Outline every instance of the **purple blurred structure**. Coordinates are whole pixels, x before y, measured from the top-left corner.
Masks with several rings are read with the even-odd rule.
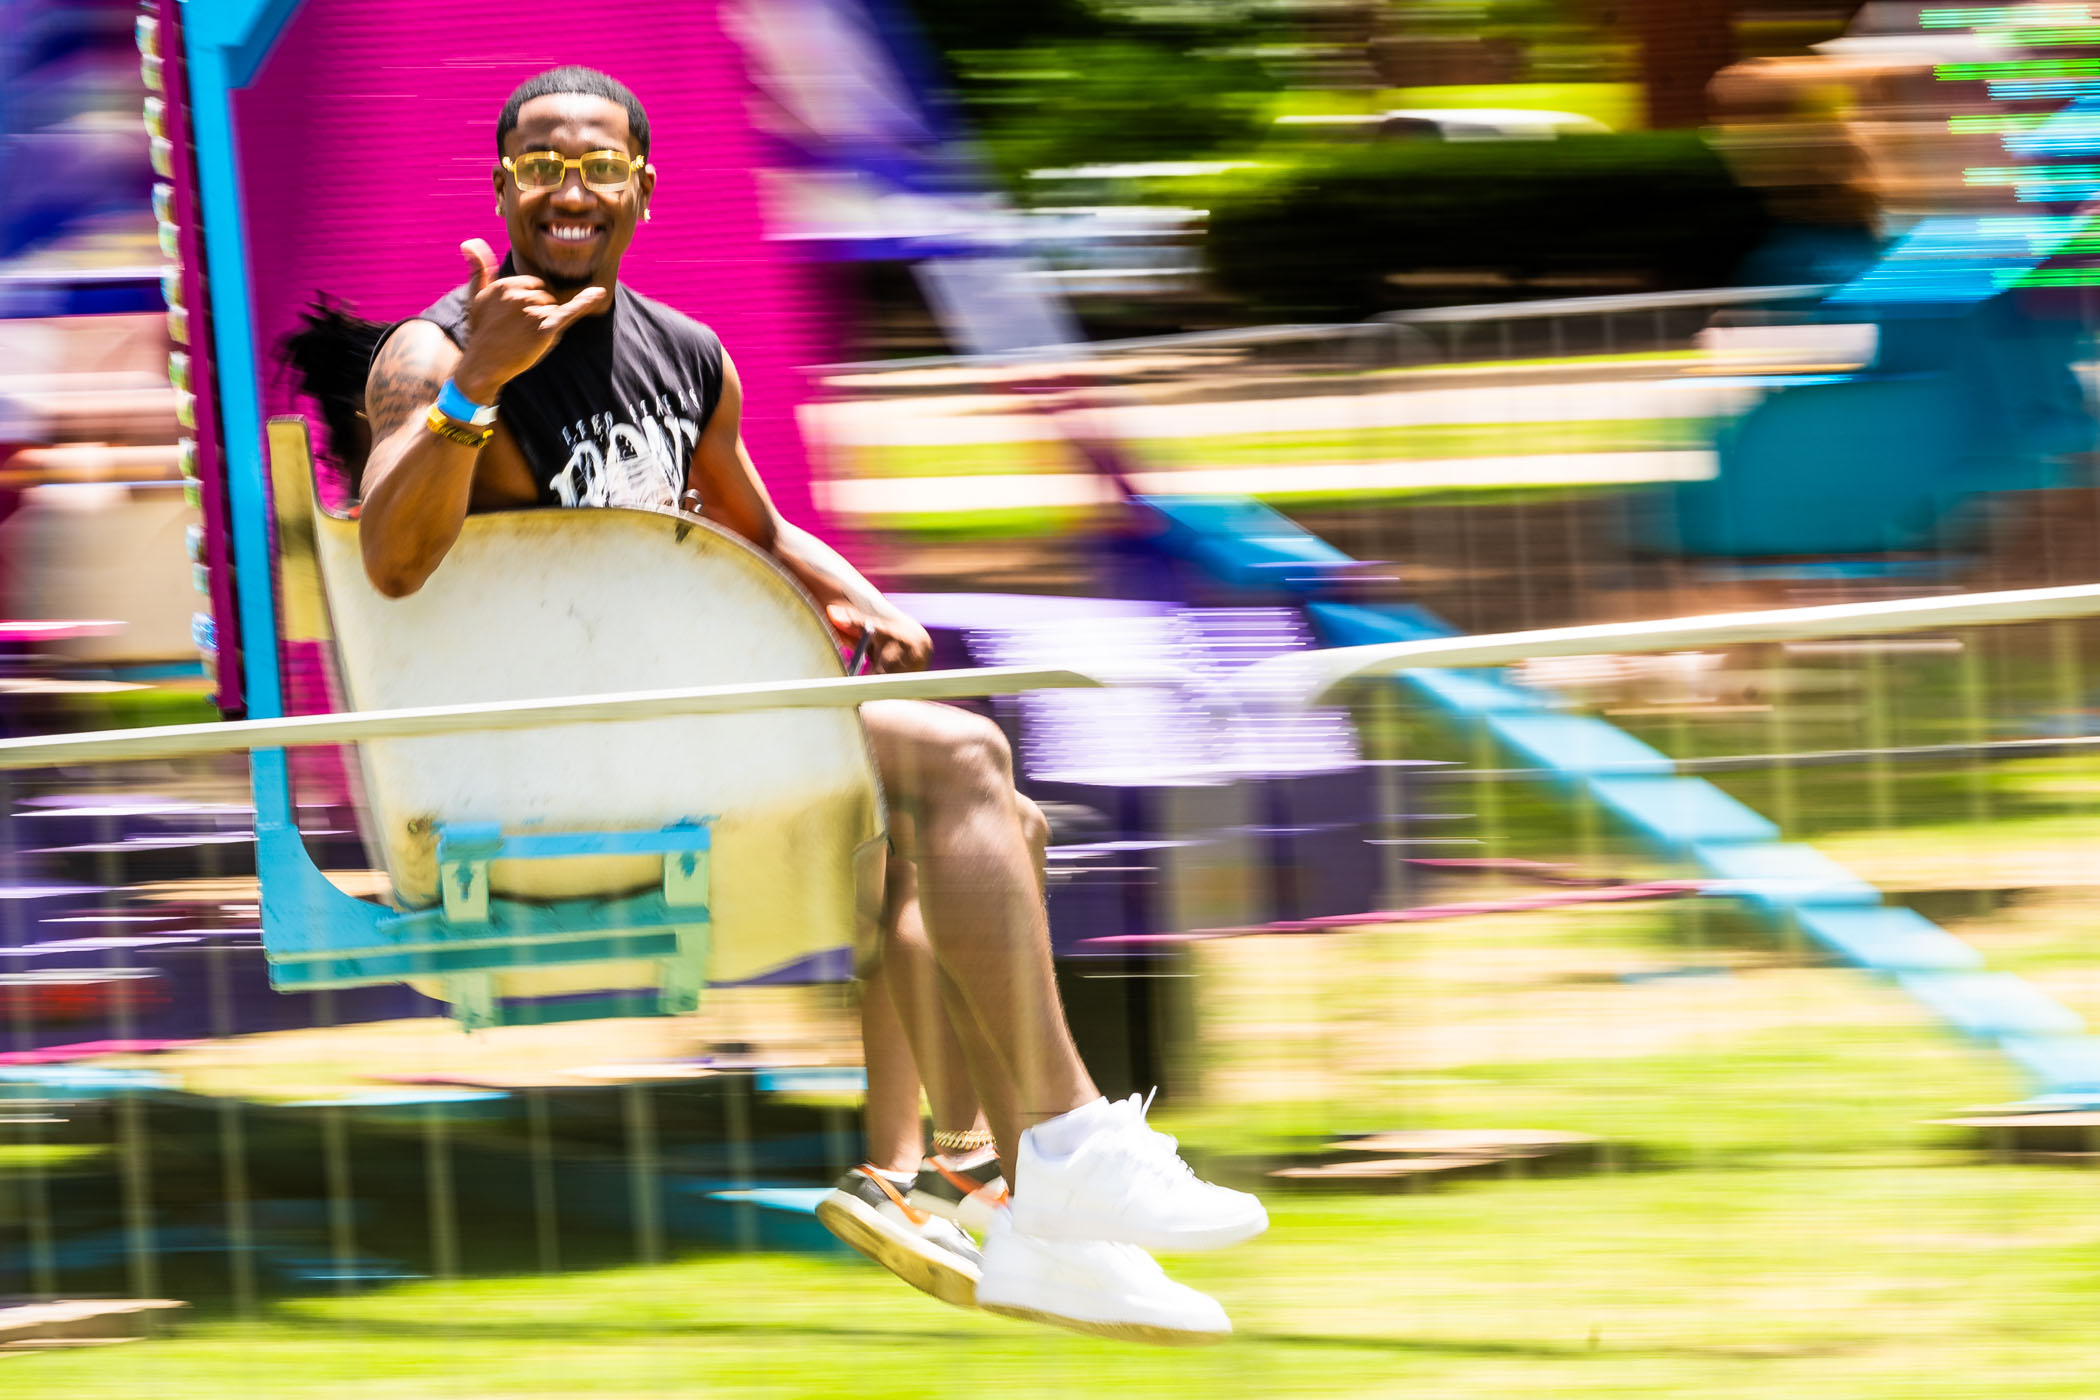
[[[8,1055],[39,1060],[110,1053],[110,1041],[164,1041],[424,1014],[434,1005],[403,986],[338,992],[326,1007],[313,995],[285,996],[269,988],[254,903],[253,816],[246,804],[157,795],[136,784],[122,793],[82,790],[16,795],[0,784],[0,1024],[9,1026]],[[357,856],[338,839],[334,847],[354,865]],[[191,774],[182,785],[194,787],[202,775]]]
[[[136,126],[107,121],[112,98],[124,93],[135,63],[131,42],[135,5],[129,0],[0,0],[0,186],[9,196],[0,212],[0,262],[31,257],[50,266],[81,266],[123,252],[129,240],[143,246],[150,229],[145,135]]]
[[[906,596],[900,600],[951,649],[982,665],[1079,665],[1158,682],[1108,690],[1040,692],[1000,700],[992,707],[1014,746],[1019,783],[1054,815],[1049,878],[1053,944],[1065,956],[1133,951],[1094,941],[1190,929],[1363,913],[1379,903],[1382,872],[1370,840],[1381,823],[1374,770],[1363,762],[1351,721],[1342,709],[1258,712],[1224,704],[1221,681],[1248,664],[1316,645],[1302,611],[1284,607],[1195,607],[1169,602],[967,594]]]

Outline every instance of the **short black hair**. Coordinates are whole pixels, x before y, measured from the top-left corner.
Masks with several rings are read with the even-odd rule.
[[[503,107],[496,134],[498,156],[504,155],[504,141],[518,124],[522,107],[533,99],[553,95],[580,94],[606,99],[623,107],[627,114],[632,139],[644,159],[649,156],[650,134],[648,118],[638,98],[628,87],[601,71],[581,66],[569,65],[548,70],[528,79],[514,90]]]

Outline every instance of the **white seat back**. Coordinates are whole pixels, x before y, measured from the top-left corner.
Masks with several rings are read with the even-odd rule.
[[[883,824],[880,794],[867,741],[852,710],[791,709],[676,719],[575,725],[367,743],[361,747],[368,805],[398,902],[408,908],[438,903],[436,826],[495,821],[508,833],[652,831],[686,819],[713,822],[711,981],[743,980],[867,936],[880,892]],[[364,576],[355,522],[317,513],[315,545],[344,684],[355,709],[368,710],[836,676],[843,670],[832,635],[805,594],[774,562],[736,536],[694,516],[620,509],[542,510],[470,516],[446,560],[416,595],[384,598]],[[555,861],[497,860],[489,870],[492,893],[528,900],[616,897],[661,883],[660,856],[607,856]],[[506,996],[584,989],[545,975],[501,989]]]

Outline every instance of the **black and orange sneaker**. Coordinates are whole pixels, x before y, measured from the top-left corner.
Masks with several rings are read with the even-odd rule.
[[[974,1158],[952,1159],[941,1156],[926,1157],[906,1199],[911,1206],[953,1222],[981,1237],[998,1209],[1007,1204],[1008,1190],[997,1156],[987,1151]]]
[[[921,1291],[958,1307],[974,1308],[977,1283],[981,1273],[981,1255],[973,1242],[953,1220],[908,1203],[904,1193],[872,1166],[864,1165],[844,1174],[815,1208],[816,1217],[833,1235]]]

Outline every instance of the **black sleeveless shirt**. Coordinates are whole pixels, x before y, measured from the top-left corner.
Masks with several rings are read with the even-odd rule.
[[[720,400],[724,349],[717,335],[691,317],[617,284],[610,312],[577,318],[546,357],[503,387],[498,398],[501,419],[515,439],[538,486],[541,505],[677,507],[684,494],[692,454]],[[468,286],[461,285],[415,318],[435,322],[462,350],[466,347]],[[498,276],[513,276],[512,262],[506,257]]]

